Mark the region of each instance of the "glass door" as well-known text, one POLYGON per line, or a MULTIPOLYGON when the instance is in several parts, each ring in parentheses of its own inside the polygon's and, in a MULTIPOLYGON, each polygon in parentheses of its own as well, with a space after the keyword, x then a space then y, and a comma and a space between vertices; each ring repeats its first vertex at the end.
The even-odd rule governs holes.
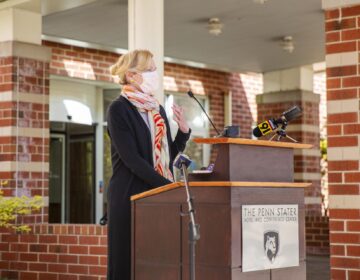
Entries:
POLYGON ((94 136, 84 135, 72 135, 69 140, 69 178, 68 191, 69 211, 68 211, 70 223, 94 223, 95 207, 95 145, 94 136))
POLYGON ((50 143, 50 157, 49 159, 50 163, 49 184, 49 223, 65 223, 65 135, 61 134, 51 134, 50 143))

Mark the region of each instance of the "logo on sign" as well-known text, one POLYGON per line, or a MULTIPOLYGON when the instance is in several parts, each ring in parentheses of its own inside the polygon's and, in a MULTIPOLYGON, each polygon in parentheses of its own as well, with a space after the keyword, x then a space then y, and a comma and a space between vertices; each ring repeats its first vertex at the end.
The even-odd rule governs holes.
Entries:
POLYGON ((264 246, 265 254, 271 263, 273 263, 274 262, 279 250, 279 232, 275 231, 268 231, 264 232, 264 246))

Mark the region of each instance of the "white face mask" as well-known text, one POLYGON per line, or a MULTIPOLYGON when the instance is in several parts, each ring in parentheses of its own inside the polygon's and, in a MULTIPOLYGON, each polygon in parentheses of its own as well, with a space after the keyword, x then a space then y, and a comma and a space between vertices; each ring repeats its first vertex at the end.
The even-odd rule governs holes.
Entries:
POLYGON ((150 72, 145 72, 141 73, 143 80, 143 82, 139 85, 143 92, 148 94, 153 93, 159 88, 159 79, 157 71, 148 71, 150 72))

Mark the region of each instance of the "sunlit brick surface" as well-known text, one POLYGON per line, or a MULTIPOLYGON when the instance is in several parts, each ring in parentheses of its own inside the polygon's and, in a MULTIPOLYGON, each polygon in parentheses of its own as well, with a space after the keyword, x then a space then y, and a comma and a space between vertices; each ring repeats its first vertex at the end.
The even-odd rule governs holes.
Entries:
POLYGON ((328 124, 329 185, 330 217, 330 240, 331 262, 331 273, 332 279, 346 279, 351 280, 360 279, 360 204, 359 197, 360 193, 359 146, 359 126, 360 68, 359 62, 360 32, 360 6, 342 8, 342 19, 339 23, 339 9, 326 11, 326 39, 327 73, 328 124))

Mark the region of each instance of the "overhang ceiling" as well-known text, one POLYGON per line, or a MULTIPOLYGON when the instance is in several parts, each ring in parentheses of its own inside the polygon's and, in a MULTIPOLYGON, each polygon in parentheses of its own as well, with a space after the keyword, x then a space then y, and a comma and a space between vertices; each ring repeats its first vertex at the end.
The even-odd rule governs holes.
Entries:
MULTIPOLYGON (((325 60, 324 17, 320 0, 269 0, 263 5, 257 4, 252 0, 165 0, 165 55, 172 58, 203 63, 212 68, 225 69, 240 71, 264 72, 320 62, 325 60), (212 17, 219 17, 224 24, 223 33, 217 37, 209 34, 207 30, 207 20, 212 17), (279 39, 288 35, 293 36, 295 44, 295 51, 291 54, 284 52, 279 44, 279 39)), ((43 20, 43 34, 51 36, 78 40, 102 45, 106 47, 127 48, 127 0, 98 0, 84 5, 46 15, 43 20)))

